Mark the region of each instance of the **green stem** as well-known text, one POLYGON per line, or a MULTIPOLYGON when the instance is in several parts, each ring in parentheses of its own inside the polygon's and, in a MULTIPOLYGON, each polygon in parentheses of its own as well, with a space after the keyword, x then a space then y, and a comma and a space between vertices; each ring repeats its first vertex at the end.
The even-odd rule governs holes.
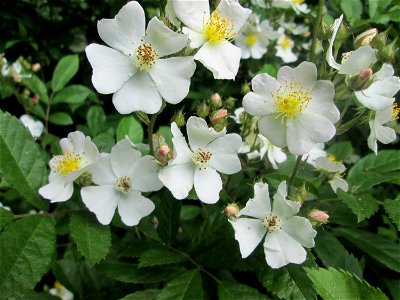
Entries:
POLYGON ((288 187, 288 195, 290 195, 291 189, 294 179, 295 178, 301 164, 302 160, 302 155, 301 155, 297 157, 292 173, 289 180, 288 187))
POLYGON ((64 211, 57 211, 52 213, 46 212, 41 212, 33 214, 24 214, 14 215, 14 219, 20 219, 25 217, 38 216, 43 216, 47 217, 60 216, 66 215, 74 213, 79 213, 85 211, 83 210, 68 210, 64 211))
POLYGON ((166 104, 167 103, 163 102, 161 107, 159 111, 155 114, 153 114, 150 120, 150 122, 148 126, 148 140, 150 151, 150 155, 154 156, 154 147, 153 136, 154 126, 157 118, 159 114, 163 111, 166 106, 166 104))
POLYGON ((50 97, 47 105, 46 112, 45 122, 46 130, 46 137, 49 133, 48 127, 50 111, 51 104, 54 94, 54 92, 53 92, 50 97))
POLYGON ((351 120, 338 127, 336 131, 336 135, 340 135, 346 132, 347 131, 356 124, 358 124, 359 123, 361 119, 365 117, 365 111, 361 112, 360 112, 358 116, 355 117, 351 120))
POLYGON ((316 53, 317 39, 317 35, 321 26, 322 21, 323 13, 325 2, 325 0, 319 0, 317 10, 317 16, 316 21, 314 25, 312 39, 311 48, 310 61, 315 63, 316 61, 316 53))

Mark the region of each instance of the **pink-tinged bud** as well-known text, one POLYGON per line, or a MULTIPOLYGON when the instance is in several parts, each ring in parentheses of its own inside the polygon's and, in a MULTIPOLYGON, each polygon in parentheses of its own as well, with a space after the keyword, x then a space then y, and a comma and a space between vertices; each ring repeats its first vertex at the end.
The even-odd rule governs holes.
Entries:
POLYGON ((233 203, 229 204, 225 207, 224 212, 228 217, 235 217, 240 210, 239 206, 237 204, 233 203))
POLYGON ((39 97, 36 95, 32 97, 31 100, 33 104, 38 104, 39 102, 39 97))
POLYGON ((212 106, 216 109, 220 108, 222 105, 222 100, 221 96, 217 93, 213 93, 215 94, 212 94, 211 98, 212 106))
POLYGON ((32 70, 35 72, 39 71, 41 68, 41 67, 40 63, 36 63, 32 65, 32 70))
POLYGON ((170 154, 170 149, 168 145, 162 145, 161 147, 160 145, 159 151, 161 155, 165 157, 169 152, 170 154))
POLYGON ((328 222, 329 216, 326 212, 315 209, 309 212, 309 217, 314 221, 321 222, 319 223, 324 223, 328 222))
POLYGON ((364 90, 370 86, 373 80, 373 72, 371 68, 367 68, 367 69, 362 70, 359 74, 350 78, 349 83, 349 87, 356 91, 364 90))
POLYGON ((354 48, 356 49, 360 47, 365 45, 369 45, 374 37, 378 34, 378 32, 376 28, 372 28, 362 33, 355 38, 354 43, 354 48))
POLYGON ((219 123, 228 115, 228 111, 225 109, 218 109, 220 110, 216 111, 212 114, 211 121, 214 125, 219 123))

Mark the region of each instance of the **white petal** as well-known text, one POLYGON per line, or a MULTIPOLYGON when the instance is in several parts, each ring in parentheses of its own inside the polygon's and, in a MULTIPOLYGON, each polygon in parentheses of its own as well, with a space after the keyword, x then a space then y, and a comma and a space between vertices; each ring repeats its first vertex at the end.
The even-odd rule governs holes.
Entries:
POLYGON ((196 65, 192 57, 171 57, 173 58, 159 59, 153 68, 149 72, 150 76, 156 85, 158 91, 166 102, 173 104, 176 104, 182 101, 188 94, 190 85, 190 79, 194 73, 196 65))
POLYGON ((191 158, 193 154, 193 153, 189 148, 184 137, 175 122, 171 124, 171 131, 173 135, 172 141, 174 146, 173 153, 173 159, 169 161, 168 165, 174 165, 183 164, 188 162, 192 162, 191 158))
POLYGON ((281 148, 274 146, 272 146, 271 152, 274 158, 277 163, 281 163, 287 160, 287 156, 286 153, 283 152, 281 148))
POLYGON ((342 163, 336 162, 331 161, 329 158, 325 157, 318 157, 315 161, 315 166, 316 168, 325 170, 329 172, 332 172, 337 173, 335 172, 343 173, 346 169, 344 165, 342 163))
POLYGON ((194 176, 194 185, 196 193, 200 200, 205 203, 210 204, 216 203, 219 199, 219 193, 222 189, 222 181, 220 176, 215 169, 209 167, 204 168, 196 168, 194 176))
POLYGON ((268 184, 259 182, 254 185, 254 198, 250 199, 249 200, 244 208, 240 210, 237 216, 248 216, 253 217, 259 219, 259 221, 264 219, 271 211, 271 205, 270 201, 268 184))
POLYGON ((266 74, 259 74, 254 77, 251 82, 252 88, 255 93, 262 95, 267 98, 272 100, 271 95, 271 93, 276 94, 277 90, 281 87, 281 84, 273 77, 265 73, 266 74))
POLYGON ((270 114, 261 118, 258 122, 258 124, 259 132, 263 135, 273 144, 281 148, 285 147, 287 145, 286 138, 286 125, 282 124, 281 120, 275 118, 275 116, 271 114, 270 114))
POLYGON ((215 79, 234 79, 238 71, 241 56, 241 52, 240 48, 226 41, 218 44, 212 44, 209 42, 207 42, 199 49, 194 58, 195 60, 199 60, 204 66, 212 72, 215 79))
POLYGON ((295 82, 299 82, 304 89, 312 89, 316 83, 317 77, 317 69, 314 63, 309 62, 305 61, 300 64, 296 67, 292 68, 288 66, 284 66, 279 69, 277 76, 278 81, 284 86, 288 83, 295 82))
POLYGON ((250 9, 244 8, 239 4, 239 1, 225 0, 221 0, 218 6, 218 8, 220 11, 220 16, 225 19, 229 19, 233 21, 234 29, 234 33, 238 33, 245 23, 250 16, 252 12, 250 9))
POLYGON ((273 100, 272 100, 264 94, 260 94, 253 92, 249 92, 244 96, 242 105, 247 113, 253 116, 262 116, 267 114, 272 113, 274 107, 273 106, 273 100))
POLYGON ((217 138, 225 135, 226 131, 225 129, 217 133, 214 128, 209 128, 205 120, 199 117, 191 116, 187 122, 187 133, 189 141, 190 146, 193 151, 195 151, 199 148, 203 148, 211 142, 217 138))
POLYGON ((150 21, 146 30, 146 43, 150 43, 154 48, 157 52, 157 54, 161 57, 175 53, 181 50, 185 47, 188 42, 188 36, 183 34, 177 33, 171 30, 162 22, 156 17, 153 17, 150 21))
POLYGON ((290 263, 300 264, 304 262, 306 258, 307 254, 301 244, 288 235, 285 231, 281 230, 277 230, 267 234, 264 243, 264 250, 266 258, 267 264, 273 268, 279 268, 286 265, 290 263))
POLYGON ((339 69, 338 70, 341 68, 341 64, 336 63, 336 62, 333 55, 334 40, 335 40, 338 30, 343 19, 343 15, 342 15, 337 19, 335 20, 333 25, 332 26, 332 35, 330 39, 329 40, 329 46, 328 50, 326 54, 326 59, 328 63, 328 65, 335 69, 339 69))
POLYGON ((394 129, 386 126, 376 126, 375 128, 375 132, 377 140, 384 144, 388 144, 392 142, 396 139, 396 133, 394 129))
POLYGON ((310 151, 315 144, 329 141, 335 134, 336 130, 334 125, 326 118, 320 115, 310 112, 303 112, 302 114, 294 119, 287 118, 287 129, 286 133, 287 137, 288 148, 291 153, 297 155, 302 155, 310 151))
POLYGON ((97 160, 94 164, 90 166, 89 171, 92 175, 92 180, 95 184, 100 185, 114 185, 116 182, 117 178, 113 171, 111 164, 110 158, 109 156, 107 157, 103 157, 97 160))
POLYGON ((378 80, 383 80, 388 79, 394 76, 394 71, 393 67, 389 64, 384 63, 379 71, 374 74, 374 77, 378 80))
POLYGON ((165 167, 161 169, 158 176, 160 180, 164 185, 164 186, 168 188, 176 199, 183 199, 187 197, 189 193, 193 186, 195 168, 194 164, 190 161, 189 163, 169 166, 165 167))
POLYGON ((352 52, 346 60, 342 65, 339 71, 339 74, 346 74, 353 75, 357 74, 361 71, 369 67, 377 61, 376 56, 376 50, 372 48, 368 45, 365 45, 352 52))
POLYGON ((203 32, 203 24, 209 20, 210 14, 209 4, 208 0, 174 0, 173 3, 175 12, 178 19, 182 21, 186 26, 195 31, 199 32, 203 32))
POLYGON ((161 107, 162 101, 161 97, 154 83, 147 72, 142 71, 137 73, 121 87, 122 88, 113 95, 113 103, 118 112, 122 114, 128 114, 135 111, 141 111, 149 114, 153 114, 158 112, 161 107))
POLYGON ((348 184, 345 180, 338 176, 335 176, 331 181, 330 179, 329 183, 336 194, 338 188, 339 188, 346 192, 348 191, 348 184))
POLYGON ((131 226, 137 225, 142 218, 147 216, 153 211, 155 207, 154 203, 147 198, 142 196, 140 192, 132 190, 128 195, 125 195, 119 199, 118 204, 118 211, 121 217, 122 222, 126 225, 131 226))
POLYGON ((100 156, 99 151, 96 145, 94 144, 89 136, 86 136, 85 139, 83 146, 83 151, 84 157, 87 163, 90 163, 88 164, 95 162, 100 156))
POLYGON ((130 177, 132 178, 133 184, 134 189, 143 192, 157 191, 162 188, 163 184, 158 178, 158 173, 160 169, 159 165, 155 161, 154 157, 150 156, 151 155, 146 155, 135 162, 132 168, 130 177))
POLYGON ((49 199, 53 203, 58 202, 62 202, 66 201, 72 197, 73 191, 73 183, 65 184, 65 177, 57 174, 51 173, 49 177, 49 183, 39 189, 39 194, 46 199, 49 199))
POLYGON ((334 104, 333 100, 335 93, 334 85, 330 81, 324 80, 318 80, 310 94, 312 98, 309 102, 307 106, 306 110, 322 115, 333 123, 336 123, 340 118, 340 113, 338 109, 334 104))
POLYGON ((216 139, 207 146, 207 150, 211 151, 212 156, 209 162, 210 166, 211 166, 218 171, 225 174, 233 174, 239 172, 241 169, 241 164, 237 154, 241 145, 242 141, 241 137, 237 134, 228 134, 228 135, 220 137, 216 139))
POLYGON ((312 248, 315 244, 314 239, 317 233, 313 228, 309 220, 303 217, 293 216, 282 223, 282 229, 303 246, 308 248, 312 248))
MULTIPOLYGON (((126 56, 134 54, 135 47, 133 41, 130 40, 119 27, 115 19, 103 19, 97 22, 97 27, 98 31, 101 38, 106 44, 116 50, 120 51, 126 56)), ((139 39, 134 41, 136 43, 139 39)))
POLYGON ((276 56, 280 57, 283 61, 283 62, 288 63, 294 62, 297 60, 298 56, 294 53, 293 54, 292 48, 289 48, 285 49, 280 46, 275 46, 276 51, 277 49, 276 56))
POLYGON ((182 30, 183 33, 188 35, 189 37, 190 44, 189 44, 192 49, 198 48, 202 45, 207 41, 206 37, 201 31, 201 33, 192 30, 187 27, 183 27, 182 30))
POLYGON ((369 125, 371 129, 370 134, 367 140, 368 147, 377 154, 378 148, 377 144, 377 140, 375 130, 375 120, 371 120, 370 122, 369 120, 369 125))
POLYGON ((86 54, 93 69, 92 81, 93 85, 99 93, 106 94, 113 93, 120 89, 123 85, 131 76, 135 74, 137 70, 129 57, 111 48, 95 44, 91 44, 85 48, 86 54))
POLYGON ((83 133, 79 131, 75 131, 68 134, 68 138, 67 139, 63 139, 59 142, 63 150, 63 154, 66 151, 70 152, 81 153, 84 151, 85 137, 83 133), (67 147, 66 144, 64 149, 63 145, 64 140, 65 141, 70 141, 70 143, 67 147), (71 148, 68 147, 73 147, 71 148))
POLYGON ((266 231, 260 220, 254 219, 243 218, 239 218, 233 221, 229 221, 233 227, 235 232, 235 239, 239 242, 239 246, 242 258, 248 257, 254 250, 261 241, 264 236, 266 231))
POLYGON ((95 214, 98 220, 101 224, 106 225, 110 223, 113 217, 116 208, 120 193, 115 190, 113 186, 104 185, 106 186, 95 186, 83 187, 81 190, 81 194, 82 200, 85 204, 87 208, 95 214))
POLYGON ((133 148, 129 139, 125 138, 119 142, 112 148, 111 153, 111 163, 114 174, 118 177, 127 176, 131 173, 132 168, 135 162, 141 157, 141 153, 133 148))
POLYGON ((297 202, 291 201, 286 199, 287 194, 286 187, 286 182, 284 181, 279 185, 277 193, 275 194, 273 198, 274 200, 273 204, 272 213, 277 215, 279 218, 284 219, 290 218, 298 212, 301 206, 301 204, 297 202))
POLYGON ((121 33, 128 37, 129 41, 136 44, 145 34, 145 15, 143 9, 138 2, 134 1, 130 1, 124 6, 121 9, 118 13, 115 18, 118 26, 121 33))

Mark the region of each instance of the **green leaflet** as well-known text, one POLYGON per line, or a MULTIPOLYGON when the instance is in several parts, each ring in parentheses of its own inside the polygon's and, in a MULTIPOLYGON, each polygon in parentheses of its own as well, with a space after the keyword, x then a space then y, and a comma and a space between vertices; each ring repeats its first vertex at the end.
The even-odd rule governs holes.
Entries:
POLYGON ((20 297, 28 290, 33 288, 49 268, 55 248, 55 239, 56 237, 54 224, 50 218, 39 216, 27 217, 14 223, 9 225, 0 237, 0 289, 2 293, 1 297, 20 297))
POLYGON ((399 231, 400 231, 400 194, 395 200, 391 200, 389 199, 385 200, 384 205, 385 211, 388 213, 389 217, 391 220, 396 226, 399 231))
POLYGON ((235 282, 229 281, 221 281, 218 286, 218 295, 220 300, 246 300, 250 299, 255 300, 261 299, 266 300, 264 299, 269 299, 267 296, 263 295, 253 288, 246 285, 235 282))
POLYGON ((9 223, 13 221, 13 214, 12 212, 7 210, 2 207, 0 207, 0 231, 2 230, 4 226, 5 226, 9 223))
POLYGON ((125 117, 121 119, 118 125, 117 130, 117 140, 119 141, 123 139, 127 135, 134 144, 143 143, 144 131, 140 122, 136 120, 133 116, 128 116, 130 117, 125 117))
POLYGON ((365 219, 370 217, 377 211, 379 207, 378 203, 375 198, 370 195, 366 193, 357 195, 352 195, 347 193, 340 189, 338 189, 337 193, 340 199, 349 206, 349 208, 357 215, 358 223, 365 219))
POLYGON ((167 283, 165 287, 161 291, 156 300, 182 300, 203 299, 203 291, 201 278, 200 274, 198 270, 191 270, 186 272, 167 283))
POLYGON ((106 116, 102 107, 98 106, 93 106, 92 108, 91 106, 87 113, 87 123, 89 128, 91 132, 91 137, 95 137, 101 133, 102 132, 105 125, 106 120, 106 116))
POLYGON ((167 264, 178 263, 186 260, 185 259, 182 255, 181 255, 175 252, 165 249, 150 249, 144 252, 140 255, 139 262, 138 268, 145 267, 159 265, 163 265, 167 264))
POLYGON ((79 68, 79 59, 78 55, 69 55, 64 57, 58 62, 58 63, 54 71, 51 84, 52 90, 55 92, 60 91, 72 78, 77 72, 79 68))
POLYGON ((37 191, 43 184, 47 172, 46 165, 40 153, 38 146, 29 132, 20 121, 6 112, 0 111, 0 157, 1 161, 0 168, 0 172, 6 179, 18 192, 22 196, 31 204, 37 208, 42 209, 47 209, 47 204, 39 199, 37 191))

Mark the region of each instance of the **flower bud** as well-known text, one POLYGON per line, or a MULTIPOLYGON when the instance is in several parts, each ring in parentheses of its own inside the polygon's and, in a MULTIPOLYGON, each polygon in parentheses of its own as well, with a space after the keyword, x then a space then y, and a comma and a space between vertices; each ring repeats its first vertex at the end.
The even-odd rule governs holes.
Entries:
POLYGON ((31 66, 33 67, 31 67, 34 72, 36 72, 40 70, 41 68, 41 67, 40 63, 36 63, 31 66))
POLYGON ((395 58, 396 53, 398 50, 398 48, 396 46, 396 40, 390 44, 384 47, 382 50, 378 51, 378 55, 377 55, 379 60, 385 63, 392 63, 395 58))
POLYGON ((345 39, 347 35, 347 30, 348 32, 346 25, 343 24, 345 23, 342 23, 339 28, 336 36, 336 40, 340 41, 345 39))
POLYGON ((168 145, 164 145, 160 146, 159 150, 161 155, 166 156, 170 151, 170 149, 168 145))
POLYGON ((387 30, 376 35, 371 41, 371 46, 379 50, 383 49, 386 45, 387 41, 387 30))
POLYGON ((235 105, 235 103, 237 99, 236 99, 232 97, 228 97, 225 102, 228 109, 229 108, 233 108, 235 105))
POLYGON ((38 95, 36 94, 31 98, 32 104, 38 104, 39 103, 39 99, 40 99, 38 95))
POLYGON ((247 94, 247 93, 251 92, 251 89, 248 83, 246 81, 241 87, 241 91, 243 95, 247 94))
POLYGON ((306 201, 309 195, 309 193, 305 184, 303 184, 297 191, 295 195, 293 196, 291 200, 295 202, 302 204, 306 201))
POLYGON ((362 70, 359 74, 359 75, 352 76, 349 80, 349 87, 355 91, 360 91, 365 89, 369 87, 371 84, 373 80, 373 72, 371 68, 369 68, 362 70))
POLYGON ((213 93, 211 97, 211 101, 213 108, 217 109, 221 107, 222 105, 222 100, 221 96, 217 93, 213 93))
POLYGON ((240 210, 239 206, 235 203, 230 203, 225 207, 224 212, 227 217, 232 220, 236 219, 236 216, 237 214, 240 210))
POLYGON ((331 38, 332 34, 332 30, 330 26, 323 20, 322 21, 321 26, 318 32, 318 34, 317 36, 319 40, 327 40, 331 38))
POLYGON ((374 37, 377 36, 378 32, 376 28, 372 28, 362 33, 355 38, 354 43, 354 48, 356 49, 360 47, 365 45, 369 45, 374 37))
POLYGON ((183 108, 175 112, 171 119, 171 122, 175 122, 178 127, 181 127, 185 125, 186 123, 185 117, 185 113, 183 112, 183 108))
POLYGON ((226 109, 220 109, 218 110, 213 112, 211 116, 211 122, 214 126, 222 121, 227 117, 228 113, 226 109))
POLYGON ((327 223, 329 218, 329 216, 325 211, 321 211, 316 209, 314 209, 310 211, 308 215, 309 219, 312 221, 320 223, 327 223))
POLYGON ((202 101, 198 107, 197 108, 196 113, 198 116, 202 118, 206 118, 208 115, 210 111, 210 109, 206 102, 207 101, 202 101))
POLYGON ((76 181, 79 185, 84 186, 88 186, 93 184, 92 179, 92 174, 87 172, 84 172, 76 181))

